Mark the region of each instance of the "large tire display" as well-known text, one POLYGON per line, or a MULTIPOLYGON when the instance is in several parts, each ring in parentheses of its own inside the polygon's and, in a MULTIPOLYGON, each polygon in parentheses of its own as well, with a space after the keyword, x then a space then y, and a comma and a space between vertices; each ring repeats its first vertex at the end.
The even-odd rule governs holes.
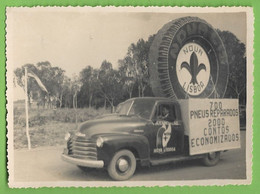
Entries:
POLYGON ((202 19, 195 17, 184 17, 172 21, 164 25, 157 34, 150 48, 149 61, 149 67, 150 81, 154 95, 156 96, 169 97, 174 99, 197 98, 222 98, 224 95, 226 90, 228 78, 228 61, 226 52, 222 41, 218 34, 212 26, 202 19))

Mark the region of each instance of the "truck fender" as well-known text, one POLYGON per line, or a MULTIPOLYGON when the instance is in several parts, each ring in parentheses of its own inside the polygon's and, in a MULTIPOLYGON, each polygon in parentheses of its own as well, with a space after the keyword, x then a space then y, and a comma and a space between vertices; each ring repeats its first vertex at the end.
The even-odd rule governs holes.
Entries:
POLYGON ((103 145, 102 147, 97 149, 98 157, 98 159, 104 160, 105 166, 107 166, 114 154, 116 152, 122 149, 127 149, 131 151, 132 151, 136 158, 141 160, 141 162, 144 161, 149 161, 150 153, 149 142, 147 138, 145 136, 133 134, 113 134, 109 135, 101 136, 104 140, 103 145))

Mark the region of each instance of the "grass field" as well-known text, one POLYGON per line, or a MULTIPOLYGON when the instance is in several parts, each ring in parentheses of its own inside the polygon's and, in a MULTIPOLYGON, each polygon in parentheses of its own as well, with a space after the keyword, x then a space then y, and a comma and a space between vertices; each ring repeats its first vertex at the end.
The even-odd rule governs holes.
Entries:
MULTIPOLYGON (((43 146, 53 146, 66 144, 65 143, 64 137, 67 132, 71 132, 76 130, 78 124, 84 121, 95 118, 97 116, 111 112, 110 110, 89 108, 81 109, 73 110, 75 109, 48 109, 38 108, 33 104, 29 109, 29 128, 32 148, 43 146)), ((27 148, 26 128, 25 115, 25 111, 24 102, 20 101, 14 103, 14 149, 27 148)))

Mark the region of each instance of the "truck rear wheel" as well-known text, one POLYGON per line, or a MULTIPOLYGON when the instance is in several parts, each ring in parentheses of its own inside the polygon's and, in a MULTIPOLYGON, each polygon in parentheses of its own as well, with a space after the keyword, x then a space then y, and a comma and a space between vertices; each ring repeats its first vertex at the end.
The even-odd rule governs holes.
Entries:
POLYGON ((202 161, 205 166, 214 166, 219 162, 220 158, 220 152, 213 152, 206 154, 204 158, 203 157, 202 161))
POLYGON ((125 150, 121 150, 115 153, 109 164, 107 169, 109 174, 112 179, 120 181, 126 180, 130 178, 134 173, 136 168, 136 159, 134 155, 131 151, 124 149, 125 150))

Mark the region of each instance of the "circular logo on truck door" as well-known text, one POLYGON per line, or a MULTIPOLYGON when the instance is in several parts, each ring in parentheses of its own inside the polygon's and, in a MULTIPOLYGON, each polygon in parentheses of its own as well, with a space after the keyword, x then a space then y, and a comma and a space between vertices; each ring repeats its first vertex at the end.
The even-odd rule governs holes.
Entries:
POLYGON ((199 44, 193 43, 187 43, 181 48, 179 53, 177 57, 176 66, 176 71, 178 80, 180 85, 186 93, 190 95, 190 96, 194 96, 199 95, 204 91, 208 84, 210 76, 210 64, 208 56, 206 52, 199 44))
POLYGON ((171 21, 163 26, 156 35, 150 48, 149 59, 149 67, 150 83, 155 96, 169 97, 174 99, 197 98, 220 98, 224 97, 227 85, 229 69, 227 54, 223 43, 216 30, 204 20, 197 17, 184 17, 171 21))

